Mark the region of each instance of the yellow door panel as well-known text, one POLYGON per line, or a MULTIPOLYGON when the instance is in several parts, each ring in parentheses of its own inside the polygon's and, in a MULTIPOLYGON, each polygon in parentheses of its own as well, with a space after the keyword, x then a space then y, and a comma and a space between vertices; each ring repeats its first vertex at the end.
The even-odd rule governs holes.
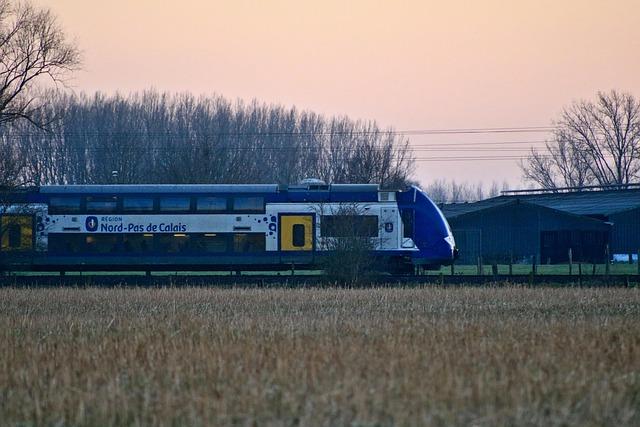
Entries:
POLYGON ((0 230, 1 234, 1 240, 0 249, 4 251, 25 251, 32 250, 33 246, 33 234, 32 217, 25 215, 2 215, 0 230))
POLYGON ((284 251, 309 251, 313 249, 313 220, 311 215, 284 215, 280 217, 280 248, 284 251))

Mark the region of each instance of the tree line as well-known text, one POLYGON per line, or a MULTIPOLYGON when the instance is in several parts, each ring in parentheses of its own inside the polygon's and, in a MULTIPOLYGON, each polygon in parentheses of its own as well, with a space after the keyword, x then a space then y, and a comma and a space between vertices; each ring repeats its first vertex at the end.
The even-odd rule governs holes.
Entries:
POLYGON ((503 181, 500 185, 497 181, 493 181, 487 189, 482 181, 475 183, 463 182, 459 182, 454 179, 450 180, 444 179, 436 179, 424 188, 429 197, 436 203, 440 204, 447 203, 454 203, 473 202, 499 196, 501 192, 509 189, 509 182, 503 181))
POLYGON ((218 95, 196 97, 190 94, 173 94, 150 91, 128 95, 81 94, 77 95, 51 90, 45 93, 47 103, 32 115, 34 122, 47 124, 45 129, 35 129, 31 121, 21 120, 0 129, 1 142, 14 158, 19 158, 21 181, 35 184, 128 183, 293 183, 312 176, 333 183, 378 183, 388 187, 399 187, 406 183, 413 169, 412 154, 407 139, 390 130, 382 130, 373 122, 355 121, 345 117, 326 118, 315 113, 256 102, 232 102, 218 95))

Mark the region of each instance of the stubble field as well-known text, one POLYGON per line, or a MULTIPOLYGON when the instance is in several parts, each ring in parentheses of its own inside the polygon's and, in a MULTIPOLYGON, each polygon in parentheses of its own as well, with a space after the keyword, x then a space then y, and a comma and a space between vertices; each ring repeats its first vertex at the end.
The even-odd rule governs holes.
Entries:
POLYGON ((640 289, 602 289, 497 287, 491 288, 259 289, 166 288, 0 289, 0 423, 7 425, 535 425, 640 425, 640 289))

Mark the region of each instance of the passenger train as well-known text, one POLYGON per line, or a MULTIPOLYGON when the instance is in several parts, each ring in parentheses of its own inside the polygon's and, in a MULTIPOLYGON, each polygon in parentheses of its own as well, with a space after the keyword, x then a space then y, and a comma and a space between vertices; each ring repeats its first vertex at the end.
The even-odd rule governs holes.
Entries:
POLYGON ((65 271, 150 270, 248 270, 307 269, 318 268, 332 249, 330 242, 345 236, 344 224, 358 237, 366 240, 381 269, 396 272, 451 264, 456 254, 455 242, 446 220, 436 205, 417 187, 396 191, 383 190, 374 184, 326 184, 317 180, 307 180, 298 185, 56 185, 24 189, 10 194, 9 202, 0 207, 0 260, 5 270, 65 271))

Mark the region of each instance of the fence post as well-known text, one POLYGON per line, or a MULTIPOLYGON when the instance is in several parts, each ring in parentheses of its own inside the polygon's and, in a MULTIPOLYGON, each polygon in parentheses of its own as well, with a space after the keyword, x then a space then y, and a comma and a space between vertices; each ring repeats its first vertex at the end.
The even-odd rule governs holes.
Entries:
POLYGON ((453 261, 450 267, 451 269, 451 276, 453 276, 455 274, 454 263, 453 261))
POLYGON ((579 286, 582 287, 582 264, 580 261, 578 264, 579 286))
POLYGON ((637 252, 637 274, 640 275, 640 249, 638 249, 637 252))
POLYGON ((509 276, 512 276, 513 274, 513 268, 512 270, 513 264, 513 253, 510 253, 509 268, 509 276))
POLYGON ((538 256, 534 255, 532 257, 532 274, 535 275, 536 275, 536 267, 537 257, 538 256))
POLYGON ((606 244, 605 249, 605 275, 608 277, 610 273, 610 253, 609 244, 606 244))
POLYGON ((572 275, 572 266, 573 262, 572 255, 572 249, 570 248, 568 249, 569 267, 569 275, 572 275))
POLYGON ((477 270, 477 274, 478 276, 481 275, 481 259, 479 255, 477 258, 477 265, 476 263, 477 270))

